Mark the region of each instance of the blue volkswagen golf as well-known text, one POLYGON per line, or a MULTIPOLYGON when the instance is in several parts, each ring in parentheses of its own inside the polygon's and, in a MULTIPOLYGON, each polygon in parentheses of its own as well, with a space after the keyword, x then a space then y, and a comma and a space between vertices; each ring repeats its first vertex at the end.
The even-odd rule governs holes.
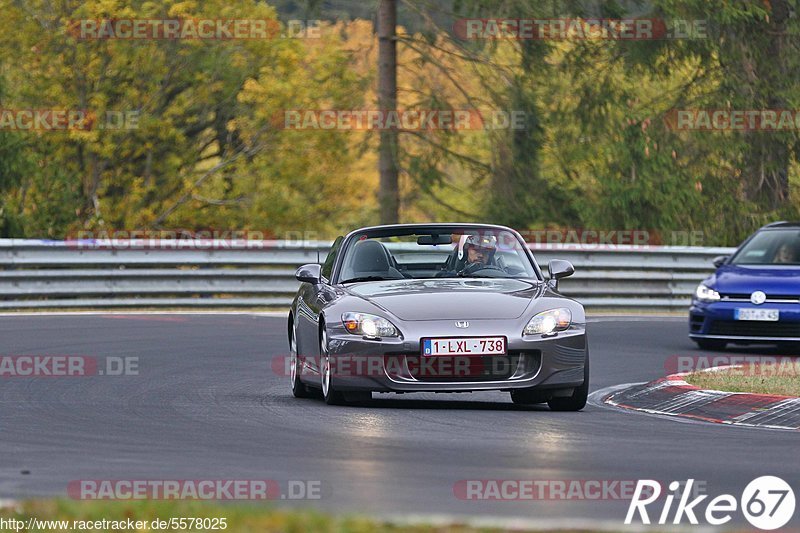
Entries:
POLYGON ((730 256, 723 256, 713 259, 717 270, 697 287, 690 310, 690 336, 702 349, 723 350, 728 343, 745 344, 765 343, 769 344, 800 343, 800 222, 777 222, 763 227, 751 236, 730 256))

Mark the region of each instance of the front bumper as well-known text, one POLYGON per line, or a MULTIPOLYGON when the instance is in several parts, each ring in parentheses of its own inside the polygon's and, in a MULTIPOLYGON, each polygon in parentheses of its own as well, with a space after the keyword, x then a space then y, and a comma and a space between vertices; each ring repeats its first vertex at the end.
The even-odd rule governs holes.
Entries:
POLYGON ((767 302, 761 305, 755 305, 749 302, 737 301, 722 301, 707 303, 694 300, 689 310, 689 337, 693 339, 705 339, 724 340, 736 343, 767 343, 800 342, 800 304, 787 302, 767 302), (738 309, 777 309, 780 313, 778 322, 736 320, 734 312, 738 309))
POLYGON ((570 329, 550 337, 513 335, 506 331, 499 331, 498 321, 471 321, 469 334, 464 336, 507 336, 507 356, 421 356, 421 338, 456 336, 450 332, 446 335, 439 334, 453 321, 446 321, 441 324, 433 321, 418 325, 414 339, 387 339, 379 341, 368 340, 343 332, 330 332, 329 350, 334 368, 339 369, 333 376, 337 390, 366 390, 380 392, 449 392, 491 390, 506 390, 535 387, 544 389, 566 389, 580 386, 584 380, 584 368, 588 352, 584 324, 573 324, 570 329))

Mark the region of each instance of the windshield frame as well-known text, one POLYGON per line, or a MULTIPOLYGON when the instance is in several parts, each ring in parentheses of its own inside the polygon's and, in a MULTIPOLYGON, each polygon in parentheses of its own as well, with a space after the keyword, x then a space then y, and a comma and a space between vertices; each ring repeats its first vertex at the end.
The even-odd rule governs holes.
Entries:
MULTIPOLYGON (((366 227, 355 230, 346 235, 339 250, 330 283, 334 285, 341 285, 340 277, 344 259, 348 254, 350 247, 364 235, 368 238, 377 238, 395 236, 408 236, 423 233, 444 233, 461 234, 471 232, 507 232, 515 237, 524 253, 532 265, 537 281, 544 282, 544 276, 532 252, 525 241, 518 232, 508 227, 496 225, 460 223, 437 223, 433 224, 404 224, 366 227)), ((535 279, 533 278, 513 278, 517 279, 535 279)))

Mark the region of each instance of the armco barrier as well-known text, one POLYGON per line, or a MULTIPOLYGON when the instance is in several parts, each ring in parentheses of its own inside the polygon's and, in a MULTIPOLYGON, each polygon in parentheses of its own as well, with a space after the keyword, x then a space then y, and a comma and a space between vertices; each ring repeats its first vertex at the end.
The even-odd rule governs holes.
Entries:
MULTIPOLYGON (((330 242, 308 242, 260 241, 243 245, 211 241, 181 242, 182 249, 143 249, 125 245, 125 241, 115 241, 114 247, 95 247, 88 243, 0 238, 0 309, 60 308, 191 307, 288 307, 298 284, 293 275, 297 266, 324 258, 330 242)), ((694 287, 713 269, 711 261, 715 256, 731 254, 732 248, 666 247, 638 248, 620 245, 610 249, 555 248, 547 245, 531 245, 539 263, 546 272, 547 261, 556 258, 570 260, 576 267, 576 275, 561 281, 561 292, 577 299, 589 308, 675 310, 687 307, 694 287)))

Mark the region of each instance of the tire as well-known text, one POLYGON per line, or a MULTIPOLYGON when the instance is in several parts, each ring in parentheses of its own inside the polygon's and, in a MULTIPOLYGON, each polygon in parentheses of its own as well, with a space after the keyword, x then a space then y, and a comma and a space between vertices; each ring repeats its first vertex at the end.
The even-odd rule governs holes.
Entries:
POLYGON ((720 351, 725 349, 727 345, 727 342, 723 340, 713 339, 695 339, 696 343, 700 349, 710 351, 720 351))
POLYGON ((292 324, 289 342, 290 346, 290 377, 292 394, 296 398, 307 398, 311 396, 311 394, 307 386, 300 380, 299 361, 296 332, 294 324, 292 324))
POLYGON ((579 411, 583 409, 587 403, 589 387, 589 358, 587 353, 584 368, 584 381, 582 385, 574 389, 573 393, 570 397, 560 398, 552 398, 547 401, 549 408, 554 411, 579 411))
POLYGON ((336 390, 332 373, 330 356, 328 352, 328 346, 326 329, 323 322, 320 327, 320 376, 323 399, 327 405, 346 405, 346 400, 343 392, 336 390))

